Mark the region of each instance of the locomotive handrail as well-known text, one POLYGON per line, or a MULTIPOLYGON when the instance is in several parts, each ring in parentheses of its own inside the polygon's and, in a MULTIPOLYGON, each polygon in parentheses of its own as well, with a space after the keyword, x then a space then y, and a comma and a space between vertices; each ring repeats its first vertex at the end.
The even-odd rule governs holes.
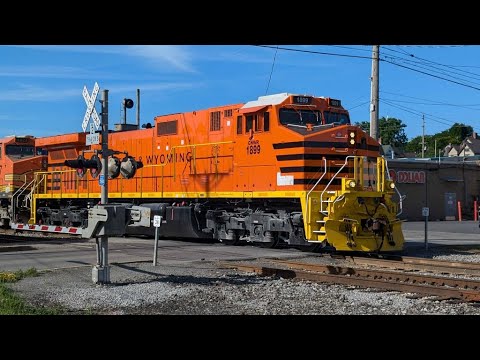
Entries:
POLYGON ((324 162, 324 172, 321 176, 313 186, 311 190, 307 193, 306 200, 306 211, 309 217, 306 222, 310 222, 310 213, 308 210, 308 203, 309 197, 311 193, 320 182, 326 174, 327 170, 327 161, 325 157, 323 158, 324 162))
MULTIPOLYGON (((176 145, 171 147, 170 152, 173 156, 172 155, 173 163, 172 161, 173 169, 173 178, 176 179, 176 166, 175 149, 182 148, 193 147, 192 157, 193 167, 194 174, 196 174, 196 148, 202 146, 220 145, 225 144, 229 144, 236 143, 233 141, 223 141, 217 142, 194 144, 176 145)), ((162 170, 161 179, 161 195, 163 198, 164 188, 164 169, 168 162, 166 162, 162 164, 152 164, 144 166, 144 168, 151 168, 160 167, 162 170)), ((142 186, 143 182, 143 172, 141 172, 140 177, 140 184, 141 188, 140 193, 142 194, 143 190, 142 186)), ((217 152, 215 158, 217 160, 217 152)))
MULTIPOLYGON (((196 174, 196 147, 201 146, 229 144, 236 143, 233 141, 223 141, 219 142, 214 142, 208 143, 194 144, 178 145, 172 146, 171 151, 173 155, 173 178, 175 181, 176 177, 176 164, 175 149, 180 148, 193 147, 193 152, 192 156, 193 158, 193 162, 194 174, 196 174)), ((217 162, 218 152, 216 152, 215 155, 215 162, 216 174, 218 174, 217 167, 217 162)))
MULTIPOLYGON (((75 170, 69 170, 62 170, 44 171, 40 171, 34 172, 34 180, 32 180, 33 184, 30 194, 29 194, 32 199, 35 194, 40 194, 39 188, 42 183, 44 184, 44 188, 42 194, 48 194, 47 183, 47 176, 50 175, 66 173, 71 172, 75 172, 75 170)), ((36 223, 36 201, 32 202, 30 219, 33 219, 33 222, 36 223)), ((60 190, 62 194, 62 181, 60 181, 60 190)), ((77 196, 78 194, 78 185, 77 188, 77 196)), ((53 196, 53 188, 52 190, 52 198, 53 196)), ((78 178, 77 181, 78 183, 78 178)), ((52 183, 53 185, 53 180, 52 183)))
POLYGON ((26 176, 25 174, 25 179, 24 184, 15 191, 12 196, 12 219, 15 223, 15 207, 18 206, 18 202, 16 205, 15 197, 17 196, 17 200, 24 191, 32 184, 34 180, 32 180, 27 186, 27 181, 26 176))
MULTIPOLYGON (((402 195, 399 191, 397 187, 395 185, 395 189, 399 198, 399 212, 395 215, 399 216, 403 211, 403 201, 406 197, 406 195, 402 195)), ((385 166, 388 180, 391 180, 390 174, 388 166, 388 162, 384 156, 382 156, 385 162, 385 166)))
POLYGON ((357 157, 355 156, 350 156, 352 155, 345 157, 345 161, 344 163, 336 173, 332 176, 330 180, 325 187, 320 196, 320 203, 321 207, 320 212, 325 215, 328 215, 328 212, 324 211, 323 208, 323 196, 332 182, 340 172, 344 169, 348 162, 349 158, 351 158, 355 159, 357 157))
MULTIPOLYGON (((34 175, 34 180, 33 178, 34 183, 31 189, 30 196, 34 199, 34 195, 42 182, 45 182, 45 188, 46 186, 46 176, 45 172, 42 172, 41 180, 38 180, 39 176, 39 172, 35 172, 34 175)), ((33 219, 33 223, 36 223, 36 201, 32 201, 32 205, 30 209, 30 220, 33 219)))
MULTIPOLYGON (((143 168, 153 168, 160 167, 162 170, 161 179, 161 194, 162 198, 164 194, 164 180, 163 182, 164 176, 164 169, 167 164, 166 162, 162 164, 152 164, 144 166, 143 168)), ((140 185, 141 187, 140 192, 142 198, 143 196, 142 194, 143 190, 143 170, 140 174, 140 185)))

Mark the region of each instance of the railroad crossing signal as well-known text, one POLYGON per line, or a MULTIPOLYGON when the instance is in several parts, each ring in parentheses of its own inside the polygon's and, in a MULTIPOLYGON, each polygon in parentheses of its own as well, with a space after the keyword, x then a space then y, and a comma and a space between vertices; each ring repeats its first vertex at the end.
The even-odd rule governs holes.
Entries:
POLYGON ((86 160, 83 155, 79 155, 76 160, 65 160, 64 165, 68 167, 77 169, 77 175, 81 178, 83 178, 86 172, 86 169, 89 168, 90 169, 90 173, 93 178, 97 178, 101 172, 102 166, 100 159, 97 154, 93 154, 90 160, 86 160))
POLYGON ((100 126, 100 120, 96 111, 95 107, 95 103, 99 90, 99 86, 96 81, 91 95, 90 97, 86 86, 84 86, 82 94, 87 106, 86 112, 82 124, 82 128, 85 133, 90 117, 92 117, 97 130, 100 126))
POLYGON ((133 178, 137 170, 143 167, 143 162, 135 160, 135 158, 127 155, 121 160, 114 156, 109 157, 108 162, 108 168, 107 170, 109 179, 113 179, 121 175, 123 178, 128 179, 133 178))

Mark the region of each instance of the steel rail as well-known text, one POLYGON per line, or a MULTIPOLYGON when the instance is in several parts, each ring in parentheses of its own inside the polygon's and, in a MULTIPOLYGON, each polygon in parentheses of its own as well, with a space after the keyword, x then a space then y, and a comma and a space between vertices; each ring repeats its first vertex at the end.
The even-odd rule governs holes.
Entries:
POLYGON ((391 259, 387 258, 368 258, 360 256, 343 256, 342 258, 357 265, 362 265, 380 267, 401 270, 421 271, 428 272, 434 272, 444 274, 450 274, 471 275, 480 277, 480 263, 462 262, 455 262, 451 261, 413 257, 399 257, 391 259))
POLYGON ((279 265, 287 266, 291 268, 274 267, 242 264, 224 264, 226 267, 235 268, 240 271, 253 272, 263 276, 274 276, 291 279, 304 280, 337 284, 350 285, 368 288, 376 288, 386 290, 405 292, 439 297, 443 299, 458 299, 470 302, 480 302, 480 289, 480 281, 457 279, 419 275, 404 274, 396 272, 378 271, 338 266, 297 263, 289 261, 275 261, 279 265))

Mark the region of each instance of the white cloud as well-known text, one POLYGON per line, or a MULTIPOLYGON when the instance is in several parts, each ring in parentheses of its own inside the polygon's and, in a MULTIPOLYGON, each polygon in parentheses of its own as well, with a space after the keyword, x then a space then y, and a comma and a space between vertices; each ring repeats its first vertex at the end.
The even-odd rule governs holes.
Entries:
POLYGON ((10 77, 53 78, 60 78, 64 79, 81 78, 79 79, 96 77, 100 74, 104 77, 104 73, 94 72, 86 70, 82 68, 73 67, 51 66, 0 66, 0 77, 10 77))
POLYGON ((152 91, 152 92, 156 91, 175 90, 188 89, 202 86, 202 83, 155 83, 153 84, 141 84, 137 86, 133 85, 119 85, 111 86, 109 92, 112 93, 123 93, 131 91, 136 91, 134 90, 139 89, 142 91, 152 91))
MULTIPOLYGON (((72 88, 54 89, 36 86, 28 84, 21 84, 18 88, 9 90, 0 90, 0 98, 4 101, 33 101, 44 102, 64 100, 68 98, 81 96, 83 87, 81 88, 72 88)), ((107 84, 104 88, 101 83, 102 89, 108 89, 110 93, 123 93, 129 91, 134 91, 139 88, 142 91, 158 91, 187 89, 202 86, 200 83, 162 83, 148 83, 132 85, 126 84, 107 84)), ((87 86, 90 94, 92 90, 92 86, 87 86)))
POLYGON ((52 101, 61 100, 73 96, 78 96, 81 94, 81 90, 75 89, 61 89, 63 90, 56 89, 54 90, 41 87, 37 87, 32 85, 26 84, 21 84, 18 89, 4 90, 0 91, 0 98, 4 101, 52 101))
POLYGON ((219 52, 211 52, 205 53, 200 56, 197 55, 197 60, 208 61, 215 61, 235 63, 256 64, 263 64, 271 66, 275 57, 275 64, 279 65, 301 67, 332 67, 336 65, 324 60, 320 60, 320 57, 301 57, 302 53, 294 54, 279 49, 275 56, 276 49, 272 48, 256 47, 245 45, 236 47, 230 46, 223 46, 219 52))
POLYGON ((129 47, 128 45, 127 54, 131 56, 136 56, 144 59, 155 65, 162 65, 166 63, 171 65, 176 68, 188 72, 196 72, 192 65, 192 54, 184 47, 168 45, 134 45, 129 47))
POLYGON ((185 72, 196 72, 192 64, 193 56, 186 46, 162 45, 132 45, 128 46, 106 45, 80 45, 76 46, 68 45, 22 45, 14 47, 20 47, 40 50, 73 52, 111 54, 127 56, 140 58, 157 67, 165 67, 166 65, 185 72))
POLYGON ((59 51, 70 52, 93 53, 119 54, 121 51, 122 46, 102 45, 6 45, 8 46, 38 50, 59 51))

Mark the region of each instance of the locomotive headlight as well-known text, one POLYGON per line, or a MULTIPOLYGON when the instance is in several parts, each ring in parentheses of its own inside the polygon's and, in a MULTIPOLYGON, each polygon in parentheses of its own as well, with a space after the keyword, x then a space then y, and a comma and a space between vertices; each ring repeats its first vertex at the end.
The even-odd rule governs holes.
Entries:
POLYGON ((348 182, 348 186, 352 188, 355 188, 356 187, 356 183, 355 180, 351 180, 348 182))
POLYGON ((348 146, 353 147, 354 147, 356 143, 356 138, 355 140, 356 134, 356 132, 354 131, 350 131, 348 134, 349 137, 348 146))

